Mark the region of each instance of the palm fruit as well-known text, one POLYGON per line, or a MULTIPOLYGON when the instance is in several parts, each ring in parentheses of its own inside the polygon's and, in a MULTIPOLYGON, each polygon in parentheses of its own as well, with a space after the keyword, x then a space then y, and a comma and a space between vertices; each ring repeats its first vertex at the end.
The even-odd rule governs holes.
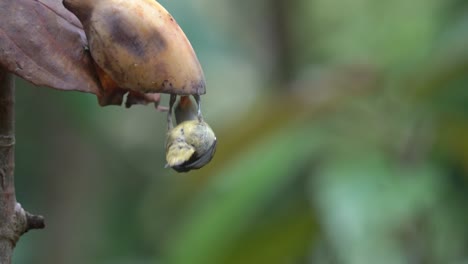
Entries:
POLYGON ((121 88, 142 93, 166 93, 184 95, 205 94, 205 80, 203 72, 192 46, 174 19, 159 3, 154 0, 64 0, 63 3, 66 8, 76 15, 82 24, 87 38, 91 55, 97 65, 121 88))

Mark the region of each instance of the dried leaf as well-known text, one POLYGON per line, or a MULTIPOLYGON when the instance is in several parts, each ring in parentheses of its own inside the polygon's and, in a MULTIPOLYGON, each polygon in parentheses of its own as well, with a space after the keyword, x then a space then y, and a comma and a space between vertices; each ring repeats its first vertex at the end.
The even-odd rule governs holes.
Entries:
POLYGON ((20 0, 16 1, 3 1, 0 5, 0 64, 4 67, 21 77, 37 85, 43 85, 62 90, 75 90, 87 92, 99 93, 99 84, 92 69, 92 61, 85 51, 86 41, 80 22, 62 6, 61 2, 48 0, 42 1, 20 0))

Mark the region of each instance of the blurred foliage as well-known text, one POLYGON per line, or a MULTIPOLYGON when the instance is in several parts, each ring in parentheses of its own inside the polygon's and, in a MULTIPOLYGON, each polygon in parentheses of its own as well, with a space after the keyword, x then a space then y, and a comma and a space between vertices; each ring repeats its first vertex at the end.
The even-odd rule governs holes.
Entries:
POLYGON ((94 96, 38 89, 18 80, 16 172, 18 198, 28 210, 46 215, 47 229, 29 233, 21 239, 16 252, 16 263, 168 263, 172 264, 247 263, 337 263, 352 264, 375 263, 468 263, 468 210, 468 48, 468 3, 462 0, 381 1, 363 0, 230 1, 194 0, 190 1, 160 1, 174 16, 189 37, 204 68, 208 85, 203 101, 204 115, 217 134, 219 143, 215 159, 203 169, 181 175, 164 168, 165 115, 149 107, 118 108, 112 107, 99 108, 94 96))

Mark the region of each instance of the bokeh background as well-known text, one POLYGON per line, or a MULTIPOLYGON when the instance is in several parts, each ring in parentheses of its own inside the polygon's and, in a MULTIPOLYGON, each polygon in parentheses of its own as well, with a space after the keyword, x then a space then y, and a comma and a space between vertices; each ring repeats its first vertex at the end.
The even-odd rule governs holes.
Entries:
POLYGON ((198 55, 207 79, 207 94, 202 98, 204 115, 218 135, 218 150, 212 162, 201 170, 181 175, 164 168, 165 114, 156 111, 153 106, 125 108, 113 106, 100 108, 94 95, 39 88, 17 80, 17 117, 16 182, 18 199, 29 211, 46 216, 46 230, 28 232, 20 241, 15 252, 15 263, 88 264, 165 263, 170 264, 279 263, 362 264, 373 263, 468 264, 468 2, 464 0, 257 0, 166 0, 161 2, 173 15, 186 33, 198 55))

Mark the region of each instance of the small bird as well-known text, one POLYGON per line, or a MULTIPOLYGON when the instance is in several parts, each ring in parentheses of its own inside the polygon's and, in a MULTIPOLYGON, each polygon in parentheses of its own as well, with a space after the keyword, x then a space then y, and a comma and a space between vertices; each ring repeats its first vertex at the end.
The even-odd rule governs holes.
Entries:
POLYGON ((193 169, 198 169, 210 162, 214 155, 216 148, 217 140, 213 131, 210 127, 203 119, 200 108, 200 96, 194 96, 197 106, 195 106, 189 96, 182 96, 179 101, 174 111, 175 113, 177 126, 173 128, 172 121, 172 109, 177 97, 176 95, 171 95, 168 117, 168 130, 166 144, 166 157, 167 163, 166 167, 170 167, 179 172, 187 172, 193 169))

